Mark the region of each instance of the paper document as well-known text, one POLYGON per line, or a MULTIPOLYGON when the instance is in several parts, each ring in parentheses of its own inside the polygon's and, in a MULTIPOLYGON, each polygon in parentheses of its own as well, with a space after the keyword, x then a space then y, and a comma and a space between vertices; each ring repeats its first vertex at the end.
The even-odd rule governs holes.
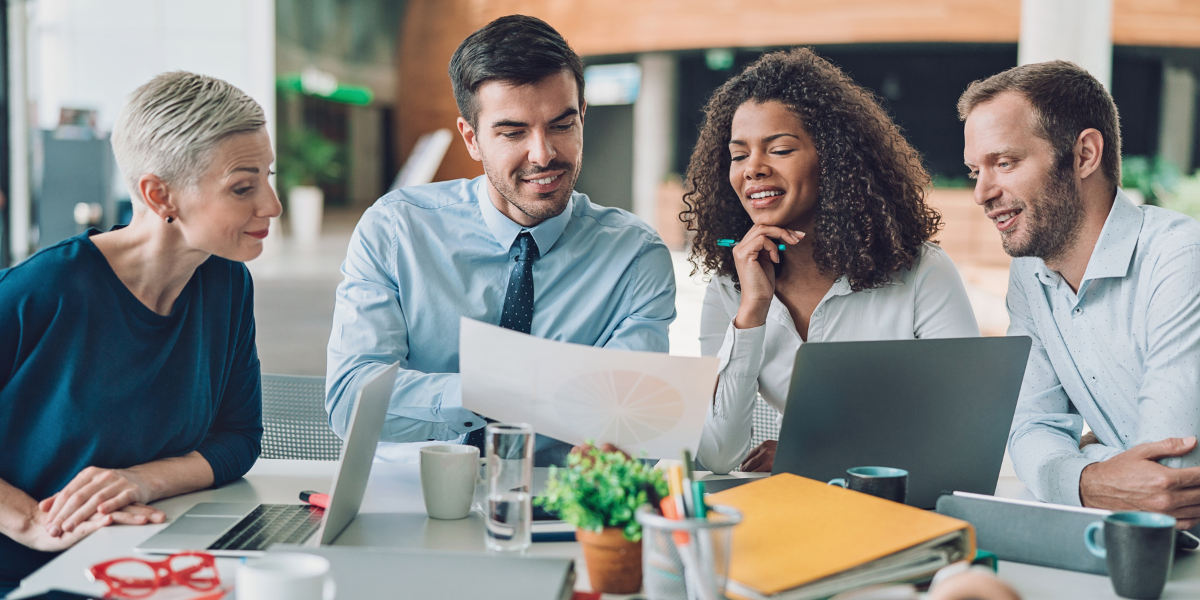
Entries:
POLYGON ((577 445, 592 439, 597 445, 611 443, 637 457, 644 451, 649 458, 677 457, 683 447, 696 451, 716 383, 718 361, 717 357, 681 357, 658 353, 606 349, 548 340, 463 318, 460 329, 460 368, 464 408, 498 421, 531 423, 535 432, 577 445))

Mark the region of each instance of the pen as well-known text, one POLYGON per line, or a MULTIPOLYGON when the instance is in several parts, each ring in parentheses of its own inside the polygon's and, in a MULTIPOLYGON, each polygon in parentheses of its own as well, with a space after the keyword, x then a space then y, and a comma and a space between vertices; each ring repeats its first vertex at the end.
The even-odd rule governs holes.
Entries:
POLYGON ((310 490, 301 491, 299 497, 301 501, 319 507, 323 509, 327 509, 329 504, 329 495, 310 490))
POLYGON ((677 465, 671 465, 668 471, 668 484, 671 495, 676 505, 676 511, 679 519, 685 519, 688 517, 683 493, 683 471, 681 466, 677 465))
MULTIPOLYGON (((738 240, 730 239, 718 239, 716 243, 720 247, 731 247, 735 246, 738 242, 738 240)), ((778 250, 786 250, 786 245, 782 243, 778 244, 778 250)))

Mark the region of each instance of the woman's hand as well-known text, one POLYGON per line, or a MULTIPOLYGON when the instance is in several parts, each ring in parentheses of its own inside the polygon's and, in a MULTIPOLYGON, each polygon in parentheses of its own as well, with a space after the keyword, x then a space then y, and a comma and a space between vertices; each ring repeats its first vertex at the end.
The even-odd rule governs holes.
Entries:
POLYGON ((739 468, 744 472, 771 472, 773 465, 777 442, 776 440, 766 440, 753 450, 749 454, 739 468))
POLYGON ((48 534, 54 537, 73 532, 75 528, 91 521, 94 515, 111 516, 110 522, 126 524, 144 524, 148 522, 162 522, 165 516, 161 511, 144 505, 153 499, 147 485, 130 470, 116 470, 88 467, 79 473, 63 490, 39 503, 39 510, 46 514, 45 527, 48 534))
POLYGON ((755 328, 764 324, 775 289, 775 266, 781 259, 778 245, 781 241, 787 244, 797 244, 804 237, 804 233, 766 225, 754 225, 732 250, 741 290, 741 303, 733 325, 739 329, 755 328))
POLYGON ((36 506, 28 518, 28 526, 14 538, 17 542, 36 550, 50 552, 62 551, 70 547, 97 530, 112 523, 113 516, 94 512, 91 517, 74 527, 72 531, 53 535, 49 534, 49 515, 36 506))

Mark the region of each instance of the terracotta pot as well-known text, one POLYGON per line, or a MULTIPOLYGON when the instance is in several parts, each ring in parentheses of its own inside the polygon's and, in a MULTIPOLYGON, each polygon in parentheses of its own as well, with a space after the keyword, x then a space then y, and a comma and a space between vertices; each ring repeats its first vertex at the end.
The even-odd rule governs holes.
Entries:
POLYGON ((642 546, 640 542, 634 543, 624 539, 622 529, 608 526, 599 533, 581 529, 576 530, 576 539, 582 545, 592 591, 613 594, 631 594, 640 591, 642 583, 642 546))

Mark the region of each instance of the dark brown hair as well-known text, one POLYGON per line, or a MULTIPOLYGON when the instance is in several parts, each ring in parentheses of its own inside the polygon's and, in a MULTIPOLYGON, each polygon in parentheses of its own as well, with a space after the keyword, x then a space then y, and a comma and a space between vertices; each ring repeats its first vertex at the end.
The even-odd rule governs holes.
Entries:
POLYGON ((909 145, 872 94, 808 48, 766 54, 719 88, 705 107, 705 121, 687 171, 686 209, 679 217, 695 235, 690 257, 694 273, 699 270, 738 279, 730 249, 717 246, 719 238, 740 239, 754 225, 729 182, 731 125, 736 110, 745 103, 781 102, 796 114, 814 142, 819 162, 819 193, 812 254, 821 272, 833 278, 846 276, 854 292, 887 284, 892 274, 913 264, 923 243, 933 237, 941 226, 941 215, 924 201, 930 180, 917 151, 909 145))
POLYGON ((1121 180, 1121 142, 1118 110, 1110 95, 1103 85, 1085 70, 1071 62, 1056 60, 1019 66, 970 84, 958 102, 959 119, 964 121, 975 108, 1006 92, 1017 92, 1032 105, 1035 115, 1035 134, 1050 144, 1060 169, 1070 164, 1074 157, 1074 148, 1080 132, 1092 128, 1100 132, 1104 142, 1101 158, 1101 170, 1115 188, 1121 180))
POLYGON ((561 35, 547 23, 535 17, 520 15, 509 15, 497 19, 468 36, 458 47, 452 57, 448 69, 456 102, 461 115, 472 127, 476 129, 479 110, 477 93, 480 86, 489 81, 497 80, 519 85, 531 84, 564 71, 571 72, 577 85, 578 100, 581 111, 584 104, 584 78, 582 61, 561 35))

